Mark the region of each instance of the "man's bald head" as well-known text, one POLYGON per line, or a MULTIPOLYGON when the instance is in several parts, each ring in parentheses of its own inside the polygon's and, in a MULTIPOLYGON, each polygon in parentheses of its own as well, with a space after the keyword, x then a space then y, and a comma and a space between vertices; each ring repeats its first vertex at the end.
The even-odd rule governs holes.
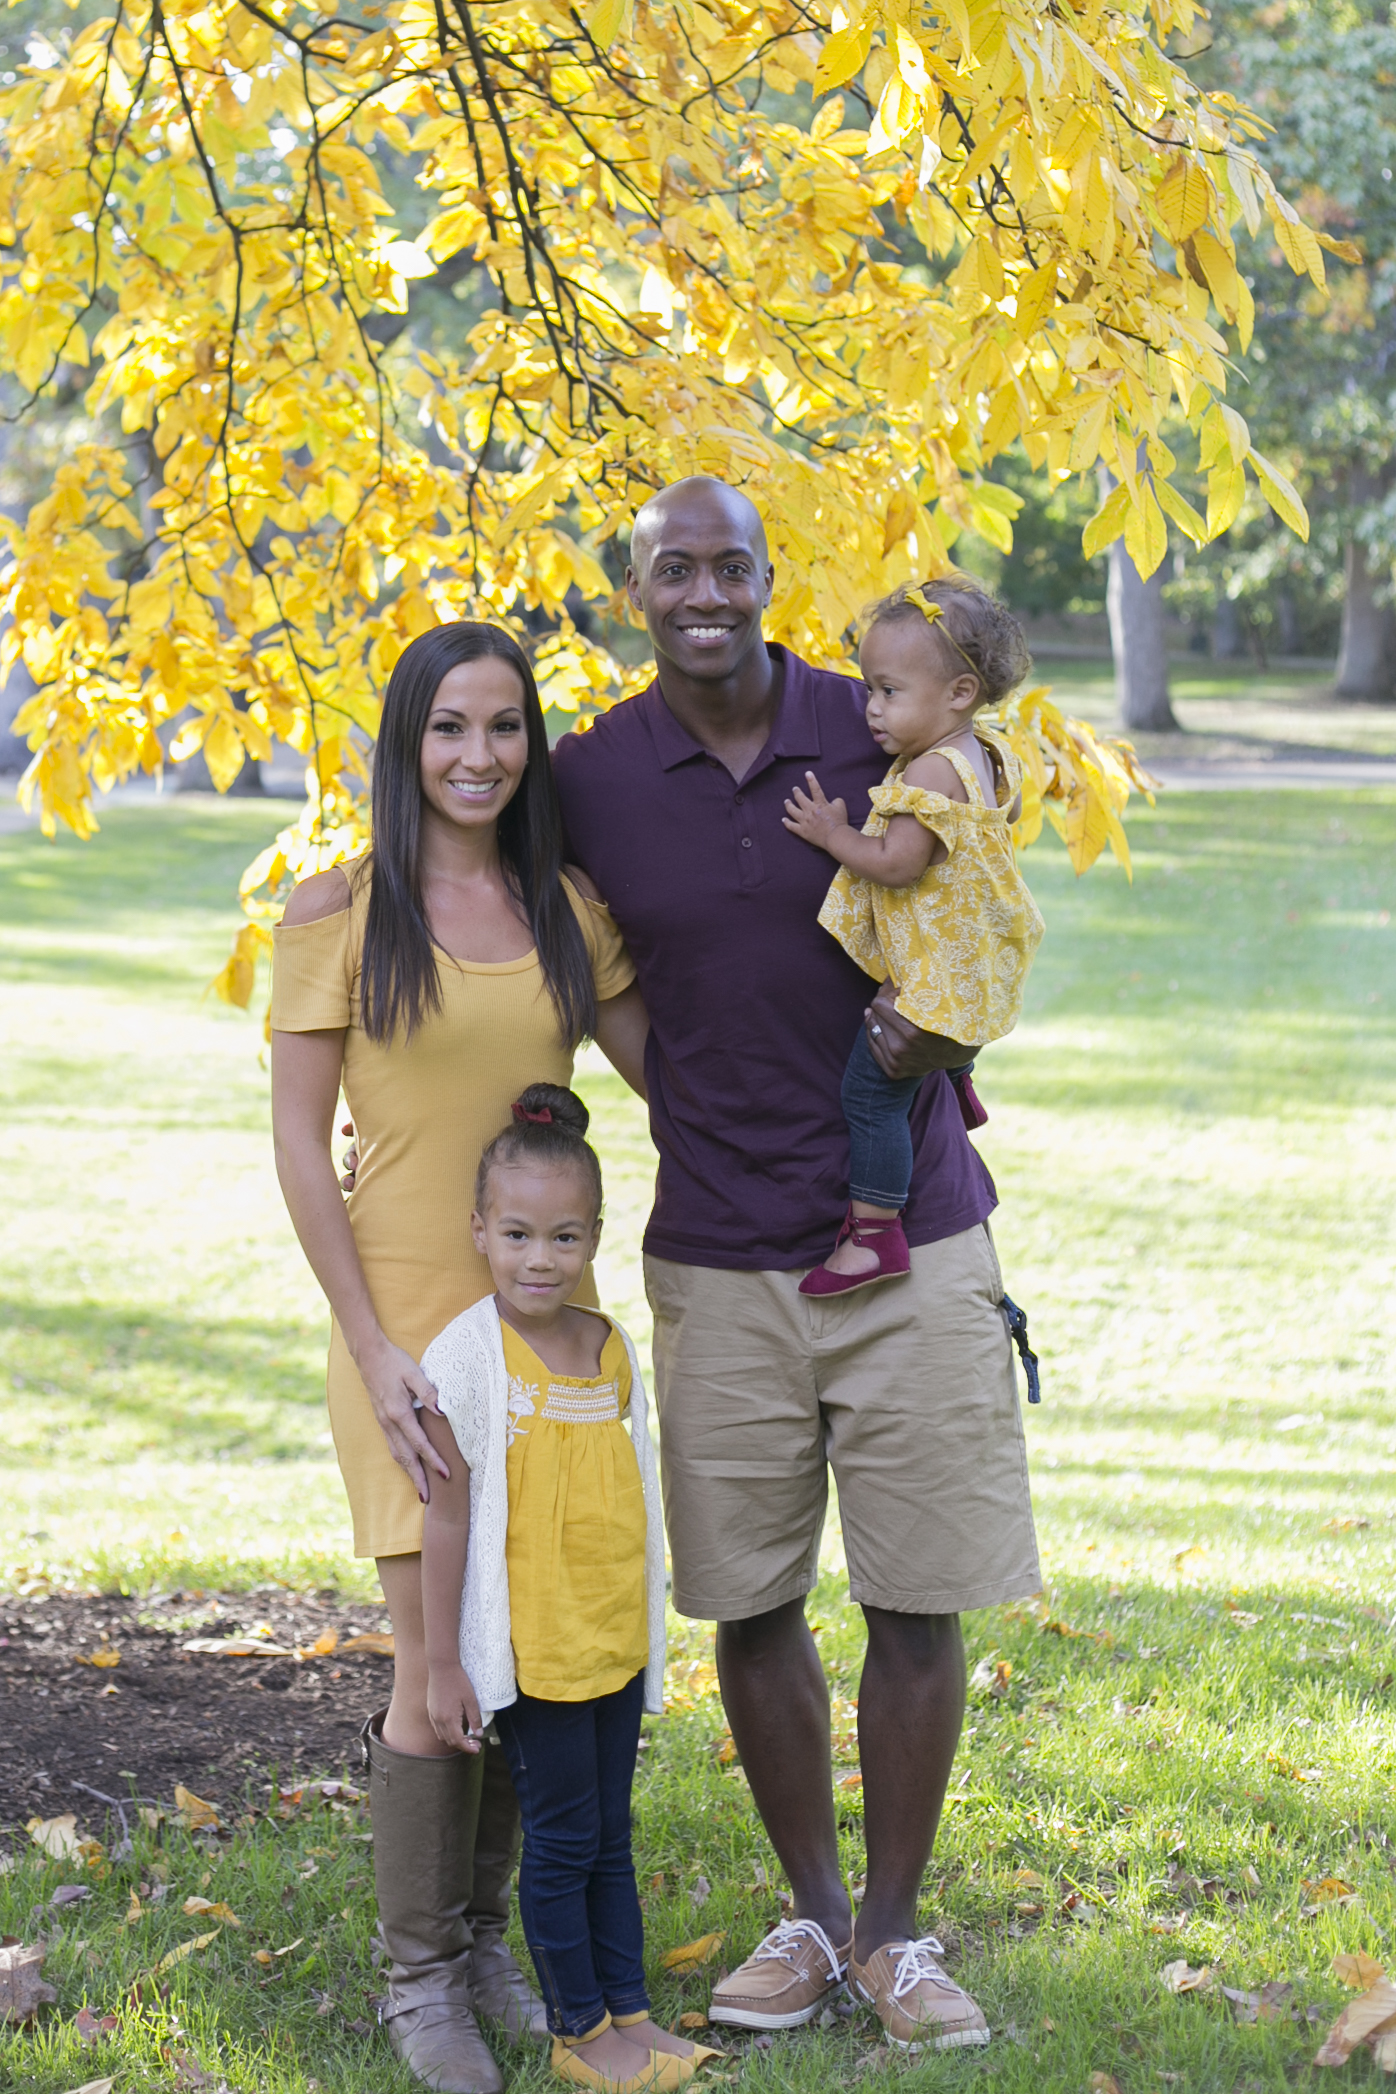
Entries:
POLYGON ((710 477, 696 475, 682 479, 659 491, 641 506, 635 515, 630 544, 630 565, 642 578, 655 551, 662 547, 671 533, 681 540, 696 528, 710 534, 714 524, 724 528, 732 543, 749 549, 762 572, 770 565, 763 521, 754 503, 742 492, 710 477))

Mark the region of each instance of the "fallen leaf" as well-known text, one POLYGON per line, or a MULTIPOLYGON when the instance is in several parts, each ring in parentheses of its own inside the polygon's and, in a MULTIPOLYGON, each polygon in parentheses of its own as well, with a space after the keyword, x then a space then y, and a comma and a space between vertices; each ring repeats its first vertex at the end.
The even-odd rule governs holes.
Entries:
POLYGON ((84 2083, 81 2087, 71 2090, 71 2094, 109 2094, 114 2085, 114 2077, 107 2077, 84 2083))
POLYGON ((1317 1903, 1340 1902, 1357 1895, 1352 1886, 1343 1880, 1334 1876, 1329 1876, 1317 1881, 1304 1879, 1301 1886, 1317 1903))
POLYGON ((717 1764, 725 1766, 734 1764, 739 1756, 730 1730, 713 1741, 711 1747, 712 1755, 717 1764))
POLYGON ((1261 1878, 1255 1868, 1247 1864, 1241 1871, 1241 1877, 1243 1888, 1243 1895, 1259 1892, 1262 1888, 1261 1878))
POLYGON ((187 1642, 182 1647, 185 1652, 198 1655, 252 1657, 294 1657, 296 1653, 293 1647, 280 1645, 265 1639, 244 1636, 225 1638, 197 1638, 187 1642))
POLYGON ((40 2006, 56 2002, 56 1991, 42 1980, 42 1968, 48 1949, 46 1943, 41 1940, 31 1944, 14 1943, 0 1948, 0 2023, 22 2024, 34 2018, 40 2006))
POLYGON ((61 1909, 67 1906, 90 1898, 92 1894, 90 1886, 82 1885, 59 1885, 49 1902, 54 1909, 61 1909))
POLYGON ((677 2026, 681 2029, 698 2029, 708 2026, 708 2017, 706 2013, 695 2011, 680 2014, 677 2026))
POLYGON ((129 1902, 127 1912, 117 1925, 127 1928, 137 1923, 144 1915, 144 1909, 141 1904, 140 1898, 136 1890, 132 1888, 129 1893, 129 1902))
POLYGON ((1166 1935, 1180 1931, 1187 1926, 1187 1915, 1175 1915, 1173 1916, 1161 1916, 1149 1922, 1148 1929, 1151 1933, 1166 1935))
POLYGON ((392 1657, 395 1653, 394 1637, 391 1633, 379 1632, 368 1632, 350 1637, 338 1646, 339 1654, 363 1652, 392 1657))
POLYGON ((1090 2094, 1120 2094, 1119 2084, 1113 2076, 1100 2070, 1091 2073, 1087 2084, 1090 2094))
POLYGON ((1056 2024, 1048 2017, 1044 2015, 1039 2024, 1039 2028, 1041 2032, 1050 2034, 1056 2032, 1056 2024))
POLYGON ((297 1937, 294 1941, 273 1952, 274 1957, 279 1958, 287 1956, 304 1943, 305 1937, 297 1937))
POLYGON ((1272 1980, 1264 1984, 1260 1989, 1257 2019, 1262 2023, 1288 2017, 1291 2011, 1290 2001, 1295 1987, 1291 1982, 1283 1980, 1272 1980))
POLYGON ((1389 2031, 1376 2037, 1371 2044, 1377 2064, 1384 2073, 1396 2072, 1396 2032, 1389 2031))
POLYGON ((111 2014, 98 2017, 85 2005, 74 2018, 73 2027, 83 2042, 93 2044, 111 2036, 119 2026, 118 2016, 111 2014))
POLYGON ((1385 1976, 1384 1967, 1368 1954, 1359 1951, 1354 1953, 1340 1953, 1334 1956, 1331 1967, 1334 1975, 1342 1982, 1355 1990, 1366 1990, 1385 1976))
POLYGON ((1194 1992, 1205 1992, 1211 1989, 1214 1974, 1210 1965, 1194 1969, 1188 1963, 1186 1958, 1182 1958, 1164 1968, 1160 1975, 1165 1988, 1175 1994, 1194 1992))
POLYGON ((1010 1661, 987 1656, 976 1666, 969 1683, 972 1690, 985 1691, 993 1698, 1001 1699, 1008 1695, 1013 1667, 1010 1661))
POLYGON ((110 1645, 104 1640, 97 1650, 89 1654, 74 1653, 74 1662, 100 1669, 113 1669, 121 1663, 121 1653, 118 1649, 110 1645))
POLYGON ((652 1875, 649 1886, 651 1890, 662 1890, 665 1886, 665 1873, 661 1870, 652 1875))
POLYGON ((711 1886, 709 1880, 700 1873, 690 1888, 688 1896, 696 1912, 707 1902, 711 1894, 711 1886))
POLYGON ((322 1657, 335 1654, 338 1643, 338 1631, 332 1628, 324 1631, 308 1646, 295 1646, 295 1656, 302 1662, 313 1657, 322 1657))
POLYGON ((1010 1880, 1015 1887, 1027 1889, 1041 1889, 1046 1887, 1046 1880, 1040 1873, 1025 1867, 1017 1870, 1010 1880))
POLYGON ((157 1977, 177 1965, 191 1955, 205 1948, 218 1938, 218 1929, 193 1938, 179 1945, 160 1960, 154 1967, 154 1973, 157 1977))
POLYGON ((264 1949, 260 1949, 252 1953, 252 1960, 263 1967, 269 1967, 273 1960, 272 1954, 264 1949))
POLYGON ((713 1960, 725 1940, 725 1933, 715 1931, 664 1953, 660 1960, 662 1967, 680 1975, 686 1974, 713 1960))
POLYGON ((1316 2065, 1338 2066, 1343 2064, 1357 2046, 1396 2027, 1396 1984, 1382 1977, 1359 1997, 1345 2005, 1313 2060, 1316 2065))
POLYGON ((193 2055, 187 2052, 178 2052, 175 2056, 175 2081, 178 2086, 197 2090, 213 2085, 216 2078, 204 2070, 193 2055))
POLYGON ((230 1907, 222 1901, 211 1901, 200 1896, 192 1896, 184 1902, 182 1909, 186 1916, 208 1915, 213 1918, 239 1928, 242 1924, 230 1907))
POLYGON ((849 1791, 856 1791, 861 1789, 863 1785, 863 1777, 861 1772, 853 1772, 840 1778, 836 1785, 839 1789, 849 1791))
POLYGON ((1323 1523, 1322 1531, 1342 1532, 1365 1529, 1371 1524, 1366 1518, 1336 1516, 1323 1523))
POLYGON ((1219 1989, 1232 2008, 1235 2020, 1240 2023, 1253 2023, 1258 2020, 1261 2001, 1259 1993, 1223 1986, 1219 1989))
POLYGON ((174 1791, 176 1805, 183 1822, 189 1830, 218 1829, 221 1822, 215 1807, 178 1783, 174 1791))
POLYGON ((27 1821, 26 1828, 32 1840, 53 1859, 77 1858, 81 1843, 76 1832, 76 1816, 69 1812, 48 1820, 41 1820, 36 1817, 27 1821))

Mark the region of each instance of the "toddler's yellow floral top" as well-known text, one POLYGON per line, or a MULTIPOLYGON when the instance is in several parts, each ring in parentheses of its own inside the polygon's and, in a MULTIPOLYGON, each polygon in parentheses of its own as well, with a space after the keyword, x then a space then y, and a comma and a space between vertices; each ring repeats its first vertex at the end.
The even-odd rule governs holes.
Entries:
POLYGON ((1019 792, 1022 766, 1006 742, 987 728, 976 727, 976 737, 998 758, 999 804, 988 807, 972 764, 952 746, 943 749, 966 787, 968 803, 902 783, 907 758, 898 758, 871 797, 872 811, 862 833, 881 837, 895 814, 910 814, 944 842, 949 855, 911 886, 893 890, 839 869, 818 918, 869 976, 897 984, 896 1010, 918 1028, 976 1047, 1009 1033, 1019 1017, 1027 972, 1044 929, 1042 917, 1017 867, 1007 813, 1019 792))

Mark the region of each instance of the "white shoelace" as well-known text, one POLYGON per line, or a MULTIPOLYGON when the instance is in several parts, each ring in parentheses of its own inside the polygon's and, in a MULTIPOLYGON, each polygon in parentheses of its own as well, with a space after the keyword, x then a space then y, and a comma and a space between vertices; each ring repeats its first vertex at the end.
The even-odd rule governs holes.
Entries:
POLYGON ((827 1935, 819 1924, 810 1920, 782 1921, 757 1947, 750 1960, 780 1960, 795 1968, 795 1950, 804 1941, 815 1946, 828 1963, 832 1983, 841 1982, 843 1972, 827 1935))
POLYGON ((899 1999, 913 1991, 918 1983, 927 1980, 948 1991, 957 1993, 960 1989, 931 1958, 947 1953, 934 1935, 908 1942, 898 1953, 894 1968, 893 1999, 899 1999))

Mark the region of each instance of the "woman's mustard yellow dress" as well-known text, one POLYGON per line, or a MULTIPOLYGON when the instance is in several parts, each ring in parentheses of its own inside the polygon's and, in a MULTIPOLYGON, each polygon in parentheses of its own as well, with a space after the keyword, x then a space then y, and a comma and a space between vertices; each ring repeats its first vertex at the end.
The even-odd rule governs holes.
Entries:
POLYGON ((512 1645, 520 1691, 552 1702, 590 1700, 618 1692, 647 1665, 649 1646, 645 1573, 646 1514, 638 1460, 625 1423, 632 1379, 624 1341, 610 1325, 595 1377, 556 1374, 502 1318, 501 1331, 508 1381, 506 1558, 512 1645))
MULTIPOLYGON (((275 930, 271 1025, 281 1031, 345 1030, 342 1085, 357 1137, 361 1162, 347 1207, 371 1296, 384 1334, 418 1361, 434 1335, 493 1288, 488 1266, 475 1250, 469 1228, 475 1174, 482 1149, 509 1121, 511 1102, 533 1081, 570 1084, 574 1053, 561 1035, 537 955, 490 965, 439 958, 442 1007, 407 1039, 373 1042, 361 1028, 359 993, 360 968, 371 873, 361 860, 349 868, 350 904, 335 916, 275 930)), ((326 1383, 331 1425, 352 1512, 356 1555, 379 1556, 415 1553, 421 1548, 422 1507, 405 1473, 395 1464, 340 1331, 333 1324, 326 1383)), ((620 994, 634 979, 633 966, 608 912, 563 883, 589 950, 598 1001, 620 994)), ((579 1300, 595 1300, 589 1273, 579 1300)))

